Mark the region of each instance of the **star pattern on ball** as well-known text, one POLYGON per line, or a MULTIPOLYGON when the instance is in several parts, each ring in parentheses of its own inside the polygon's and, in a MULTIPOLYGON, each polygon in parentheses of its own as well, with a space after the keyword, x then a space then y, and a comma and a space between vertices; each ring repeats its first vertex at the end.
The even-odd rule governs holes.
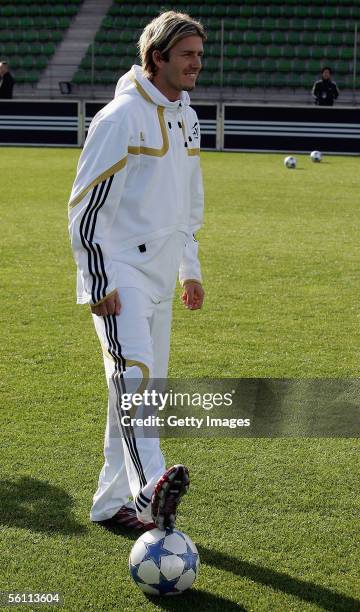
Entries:
POLYGON ((186 541, 185 540, 187 549, 185 553, 179 554, 176 555, 183 561, 184 565, 184 572, 188 570, 193 569, 195 572, 196 566, 196 562, 199 556, 197 552, 196 554, 190 547, 186 541))
POLYGON ((161 595, 164 594, 173 593, 171 592, 178 593, 179 591, 180 590, 176 588, 176 584, 177 584, 179 580, 179 576, 174 579, 170 580, 163 576, 164 575, 160 572, 159 582, 155 584, 148 585, 158 590, 161 595))
POLYGON ((175 554, 163 547, 164 543, 165 537, 160 540, 152 544, 150 543, 145 543, 146 552, 142 560, 142 562, 149 560, 153 561, 160 570, 160 564, 163 557, 175 554))
POLYGON ((139 564, 135 565, 130 564, 130 571, 132 576, 136 583, 145 584, 147 584, 143 579, 139 577, 138 572, 138 571, 141 564, 140 562, 139 564))

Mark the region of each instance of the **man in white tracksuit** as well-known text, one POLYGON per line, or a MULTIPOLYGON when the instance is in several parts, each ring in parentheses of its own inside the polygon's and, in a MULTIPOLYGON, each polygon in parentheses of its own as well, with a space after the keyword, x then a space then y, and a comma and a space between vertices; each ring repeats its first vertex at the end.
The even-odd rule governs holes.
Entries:
POLYGON ((200 69, 205 37, 202 25, 187 16, 169 10, 148 24, 139 41, 143 67, 135 66, 119 80, 114 99, 93 118, 79 164, 69 203, 69 224, 72 246, 77 266, 77 303, 88 303, 92 310, 95 327, 102 347, 109 390, 108 418, 104 446, 105 462, 101 472, 91 511, 92 521, 112 520, 132 528, 174 527, 176 507, 189 485, 188 469, 181 464, 166 470, 158 439, 141 436, 135 428, 124 424, 123 394, 144 390, 152 379, 167 377, 171 322, 172 300, 178 274, 184 289, 182 300, 190 310, 201 308, 204 296, 195 233, 201 227, 203 210, 203 190, 199 159, 200 143, 199 123, 195 111, 189 107, 188 91, 193 89, 200 69))

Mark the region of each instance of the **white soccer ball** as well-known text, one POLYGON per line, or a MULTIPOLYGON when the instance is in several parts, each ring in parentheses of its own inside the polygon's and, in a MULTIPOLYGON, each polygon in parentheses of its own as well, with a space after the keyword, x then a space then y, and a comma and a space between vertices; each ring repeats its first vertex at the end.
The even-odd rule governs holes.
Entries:
POLYGON ((191 587, 196 578, 199 567, 199 556, 196 546, 186 534, 176 529, 163 531, 158 529, 153 529, 140 536, 132 548, 129 559, 129 567, 132 577, 139 588, 148 594, 157 595, 168 595, 179 594, 191 587))
POLYGON ((284 160, 284 164, 287 168, 292 169, 296 168, 296 158, 292 156, 287 156, 284 160))
POLYGON ((312 151, 310 155, 311 160, 314 162, 321 162, 322 158, 322 153, 319 151, 312 151))

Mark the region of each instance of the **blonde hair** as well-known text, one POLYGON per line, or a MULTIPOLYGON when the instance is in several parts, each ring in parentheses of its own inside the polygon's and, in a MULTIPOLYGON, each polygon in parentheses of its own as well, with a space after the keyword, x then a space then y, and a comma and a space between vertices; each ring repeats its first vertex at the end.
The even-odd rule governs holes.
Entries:
POLYGON ((161 54, 164 60, 168 61, 171 48, 180 40, 189 36, 200 36, 204 42, 207 36, 201 23, 192 19, 189 15, 172 11, 168 11, 163 13, 151 21, 144 29, 139 39, 138 44, 143 70, 147 77, 151 77, 156 74, 157 68, 152 57, 153 51, 158 50, 161 54))

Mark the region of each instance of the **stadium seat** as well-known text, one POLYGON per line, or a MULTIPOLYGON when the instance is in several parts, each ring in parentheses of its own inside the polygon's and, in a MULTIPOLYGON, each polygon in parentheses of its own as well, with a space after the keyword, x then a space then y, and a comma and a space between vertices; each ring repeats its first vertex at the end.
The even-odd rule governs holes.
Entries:
MULTIPOLYGON (((351 0, 299 0, 272 0, 266 5, 260 0, 247 0, 243 3, 225 0, 208 0, 205 4, 197 0, 187 0, 178 2, 175 9, 188 13, 202 21, 206 27, 208 38, 205 48, 204 68, 198 84, 206 86, 219 85, 221 48, 221 18, 224 26, 224 86, 257 86, 294 87, 311 85, 325 61, 338 68, 337 72, 345 77, 352 64, 353 32, 353 19, 359 15, 358 8, 351 0)), ((113 83, 120 71, 125 71, 136 56, 136 42, 143 26, 163 8, 170 8, 156 0, 146 2, 115 0, 95 37, 97 65, 103 67, 96 71, 96 82, 113 83)), ((88 53, 83 60, 78 78, 83 82, 91 67, 91 57, 88 53)), ((28 13, 21 16, 29 29, 37 29, 33 20, 41 18, 28 13)), ((11 39, 0 31, 0 49, 4 43, 13 43, 16 27, 11 27, 11 39)), ((55 32, 63 31, 66 23, 58 24, 42 28, 55 32)), ((6 19, 19 19, 18 13, 12 10, 6 19)), ((60 8, 57 18, 70 19, 60 8)), ((55 1, 53 5, 65 7, 65 3, 55 1)), ((55 18, 54 11, 48 11, 48 18, 55 18)))

